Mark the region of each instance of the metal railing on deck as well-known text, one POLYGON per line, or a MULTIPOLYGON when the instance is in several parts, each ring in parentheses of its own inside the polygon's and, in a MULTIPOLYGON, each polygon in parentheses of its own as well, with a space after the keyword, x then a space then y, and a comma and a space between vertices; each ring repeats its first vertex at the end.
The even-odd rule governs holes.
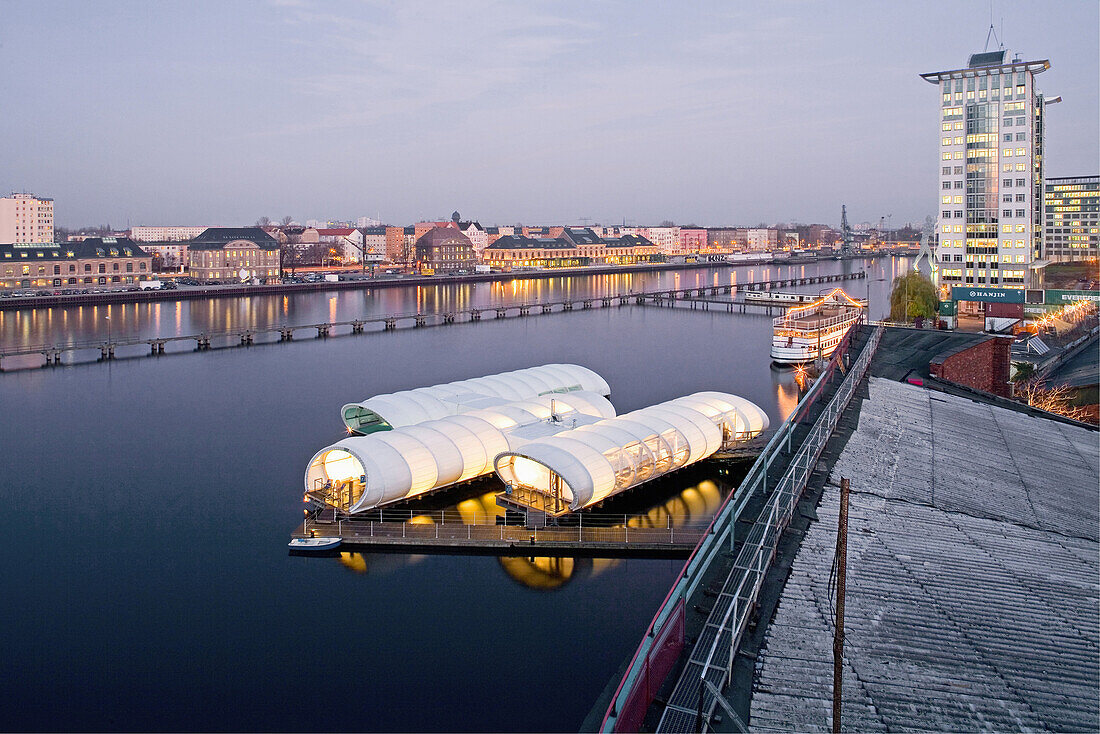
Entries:
POLYGON ((603 514, 580 516, 575 524, 529 527, 523 524, 497 522, 503 519, 492 515, 463 515, 457 512, 438 511, 419 513, 412 511, 389 511, 386 515, 371 513, 370 517, 338 518, 324 522, 306 517, 300 531, 294 533, 292 537, 340 537, 351 542, 357 539, 367 542, 370 538, 417 541, 483 541, 583 543, 588 544, 668 545, 682 547, 697 542, 709 526, 709 521, 686 515, 664 515, 656 520, 646 515, 603 514))
MULTIPOLYGON (((837 373, 845 373, 852 336, 861 326, 857 324, 846 332, 820 376, 803 397, 792 413, 778 428, 737 489, 729 495, 716 513, 704 536, 689 558, 649 626, 611 701, 600 728, 602 732, 636 730, 642 721, 637 711, 632 711, 624 718, 624 707, 637 705, 636 688, 652 688, 648 679, 651 658, 661 652, 657 643, 665 637, 661 632, 668 623, 679 624, 674 612, 682 614, 684 602, 694 595, 703 579, 704 573, 717 555, 733 547, 735 526, 748 501, 758 492, 767 492, 767 472, 783 451, 790 453, 793 433, 837 373)), ((877 327, 857 362, 864 371, 880 338, 882 329, 877 327)))
POLYGON ((691 670, 686 671, 672 697, 658 727, 658 731, 689 731, 681 725, 689 715, 695 725, 690 731, 706 731, 717 706, 727 707, 720 694, 731 682, 735 654, 758 597, 761 586, 775 556, 780 537, 788 525, 819 457, 867 369, 876 349, 883 330, 876 327, 860 356, 803 441, 741 549, 708 620, 708 626, 712 625, 721 602, 728 604, 698 671, 698 681, 690 681, 691 670), (683 696, 690 690, 697 690, 698 705, 694 712, 682 711, 683 696))

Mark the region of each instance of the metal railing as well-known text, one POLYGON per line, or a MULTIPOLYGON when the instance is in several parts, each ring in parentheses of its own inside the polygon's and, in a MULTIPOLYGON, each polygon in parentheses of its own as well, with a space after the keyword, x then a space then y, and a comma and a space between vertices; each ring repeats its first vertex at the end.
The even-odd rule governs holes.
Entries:
MULTIPOLYGON (((883 330, 876 327, 860 356, 803 441, 741 549, 719 595, 728 605, 714 632, 714 637, 701 664, 697 682, 698 706, 694 712, 694 731, 706 731, 716 708, 724 704, 720 692, 731 684, 735 654, 756 603, 761 586, 775 556, 781 534, 789 524, 819 457, 867 369, 876 349, 883 330)), ((683 731, 684 712, 670 706, 662 717, 658 731, 683 731)), ((716 618, 717 602, 707 623, 716 618)), ((680 682, 692 688, 685 675, 680 682)), ((676 690, 670 700, 671 705, 677 700, 676 690)))
MULTIPOLYGON (((737 489, 729 495, 716 513, 702 540, 691 555, 650 624, 610 703, 600 728, 602 732, 620 731, 618 724, 625 705, 633 699, 634 691, 648 671, 648 662, 662 630, 673 618, 674 611, 695 594, 703 580, 704 572, 718 555, 733 547, 735 526, 750 499, 759 492, 767 493, 767 474, 772 465, 783 455, 791 453, 793 433, 819 399, 836 374, 845 372, 852 335, 861 327, 857 323, 844 335, 822 373, 802 398, 794 410, 777 429, 737 489)), ((882 328, 876 328, 857 362, 864 371, 881 336, 882 328)))
POLYGON ((425 513, 406 521, 392 519, 388 520, 337 519, 331 522, 319 522, 306 517, 301 528, 291 537, 338 537, 350 542, 357 540, 368 544, 372 538, 381 541, 440 541, 490 544, 494 541, 514 543, 556 543, 675 546, 682 547, 697 543, 707 528, 707 523, 694 519, 677 519, 670 515, 662 524, 642 524, 640 516, 607 515, 574 525, 531 527, 520 524, 506 524, 502 522, 464 522, 457 518, 452 522, 443 522, 425 513))

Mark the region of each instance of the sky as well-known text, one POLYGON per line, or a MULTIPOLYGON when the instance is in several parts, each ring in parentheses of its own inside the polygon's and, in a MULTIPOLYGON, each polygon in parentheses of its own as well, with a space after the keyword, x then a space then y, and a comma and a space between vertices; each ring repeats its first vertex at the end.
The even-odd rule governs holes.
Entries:
MULTIPOLYGON (((722 225, 791 222, 839 224, 841 203, 853 222, 921 223, 938 205, 939 97, 919 73, 964 67, 969 54, 984 50, 992 12, 990 2, 869 1, 651 2, 647 0, 399 2, 349 0, 75 2, 0 0, 0 192, 27 191, 54 198, 57 225, 246 225, 261 217, 329 220, 371 216, 396 225, 460 214, 487 224, 601 223, 722 225)), ((1100 4, 1093 0, 993 1, 993 16, 1004 46, 1028 60, 1050 58, 1052 68, 1039 77, 1041 91, 1065 100, 1048 111, 1047 176, 1096 175, 1100 166, 1100 4)))

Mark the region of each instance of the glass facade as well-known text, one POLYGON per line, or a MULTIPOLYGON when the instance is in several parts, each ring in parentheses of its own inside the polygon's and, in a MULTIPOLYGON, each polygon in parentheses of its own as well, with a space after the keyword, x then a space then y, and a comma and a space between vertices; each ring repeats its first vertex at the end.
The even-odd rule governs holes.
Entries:
POLYGON ((1047 61, 1007 61, 1007 51, 973 55, 967 68, 921 75, 927 81, 939 84, 941 97, 941 174, 938 182, 939 206, 937 261, 940 286, 971 284, 1021 288, 1026 285, 1029 266, 1043 256, 1042 182, 1043 178, 1043 98, 1035 88, 1035 75, 1050 67, 1047 61))
POLYGON ((1046 179, 1045 195, 1044 250, 1046 257, 1055 262, 1096 261, 1100 255, 1100 176, 1046 179))

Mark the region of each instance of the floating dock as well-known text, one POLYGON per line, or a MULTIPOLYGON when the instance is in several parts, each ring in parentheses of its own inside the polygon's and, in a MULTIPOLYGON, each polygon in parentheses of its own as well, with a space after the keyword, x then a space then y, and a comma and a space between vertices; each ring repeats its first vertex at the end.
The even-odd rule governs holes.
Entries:
POLYGON ((521 525, 424 522, 399 522, 350 519, 324 521, 307 519, 293 531, 291 538, 320 537, 341 537, 341 550, 410 553, 453 553, 491 555, 686 558, 707 531, 709 518, 678 527, 671 523, 666 527, 632 527, 629 523, 609 527, 577 525, 530 528, 521 525))

